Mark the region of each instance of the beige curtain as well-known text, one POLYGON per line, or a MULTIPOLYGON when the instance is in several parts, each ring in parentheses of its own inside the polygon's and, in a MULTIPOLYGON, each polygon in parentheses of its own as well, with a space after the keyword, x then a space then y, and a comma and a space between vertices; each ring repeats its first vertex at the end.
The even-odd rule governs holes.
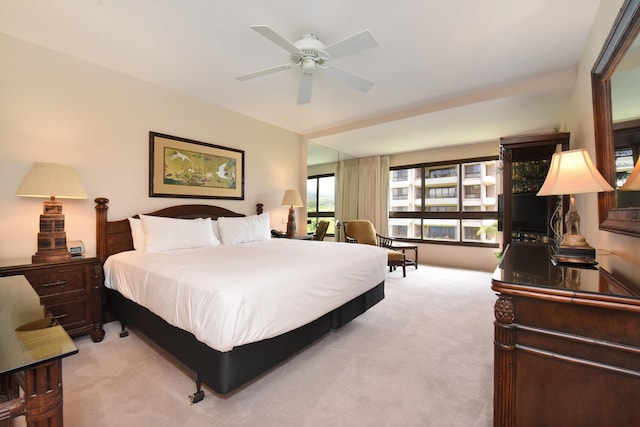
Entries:
POLYGON ((352 159, 340 161, 336 171, 336 219, 343 222, 355 219, 368 219, 372 222, 379 234, 388 235, 388 221, 389 199, 388 195, 389 173, 389 156, 375 156, 361 159, 352 159))
POLYGON ((358 217, 362 219, 369 219, 374 225, 378 233, 384 235, 388 235, 388 216, 389 204, 388 199, 389 177, 389 156, 373 156, 359 159, 358 217))
POLYGON ((343 222, 358 218, 358 200, 357 195, 359 190, 358 185, 358 175, 359 163, 358 159, 349 159, 340 161, 336 170, 336 187, 335 191, 336 205, 336 220, 343 222))

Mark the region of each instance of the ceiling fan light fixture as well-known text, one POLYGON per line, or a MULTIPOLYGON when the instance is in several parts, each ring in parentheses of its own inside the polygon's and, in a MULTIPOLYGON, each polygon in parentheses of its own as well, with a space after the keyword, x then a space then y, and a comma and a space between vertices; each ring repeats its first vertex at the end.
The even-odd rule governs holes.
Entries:
POLYGON ((316 68, 316 62, 314 58, 310 57, 306 57, 302 59, 301 64, 302 68, 305 73, 309 73, 309 74, 314 72, 316 68))

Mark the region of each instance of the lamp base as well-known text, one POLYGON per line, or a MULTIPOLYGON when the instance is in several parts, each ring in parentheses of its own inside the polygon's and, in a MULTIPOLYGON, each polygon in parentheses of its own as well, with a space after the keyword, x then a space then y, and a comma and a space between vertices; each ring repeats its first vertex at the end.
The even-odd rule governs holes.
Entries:
POLYGON ((580 234, 571 234, 567 233, 563 235, 561 243, 562 246, 573 247, 589 247, 585 237, 580 234))
POLYGON ((43 213, 40 217, 40 231, 37 237, 37 253, 32 256, 32 263, 44 263, 51 262, 66 261, 71 259, 71 255, 68 249, 66 239, 66 233, 64 230, 64 216, 62 213, 62 202, 53 199, 44 201, 43 206, 43 213))
POLYGON ((557 254, 570 257, 581 257, 595 259, 596 257, 596 252, 594 248, 589 246, 572 246, 560 245, 557 250, 557 254))
POLYGON ((289 238, 293 238, 296 234, 296 225, 294 209, 293 207, 290 207, 288 216, 287 227, 287 231, 286 233, 289 238))
MULTIPOLYGON (((71 254, 66 250, 61 250, 59 251, 54 251, 57 253, 53 253, 41 254, 37 253, 32 256, 32 263, 36 264, 39 263, 45 263, 67 261, 72 259, 71 254)), ((49 252, 54 252, 53 250, 49 252)))

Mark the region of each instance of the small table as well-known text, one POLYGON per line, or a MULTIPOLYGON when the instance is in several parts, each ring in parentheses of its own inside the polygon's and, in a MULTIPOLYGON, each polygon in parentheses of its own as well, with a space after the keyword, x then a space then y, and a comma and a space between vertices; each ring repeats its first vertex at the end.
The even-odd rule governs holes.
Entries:
POLYGON ((39 297, 24 276, 0 277, 0 340, 2 347, 0 358, 0 426, 11 426, 13 418, 24 415, 28 426, 44 425, 63 426, 62 401, 62 358, 75 354, 79 351, 63 327, 56 324, 55 319, 45 316, 45 309, 40 303, 39 297), (24 391, 22 398, 19 391, 20 386, 24 391))
POLYGON ((391 245, 388 247, 394 250, 401 251, 405 256, 405 263, 407 266, 414 265, 417 270, 418 266, 418 245, 411 243, 399 241, 392 241, 391 245), (414 259, 407 259, 405 250, 414 250, 414 259))

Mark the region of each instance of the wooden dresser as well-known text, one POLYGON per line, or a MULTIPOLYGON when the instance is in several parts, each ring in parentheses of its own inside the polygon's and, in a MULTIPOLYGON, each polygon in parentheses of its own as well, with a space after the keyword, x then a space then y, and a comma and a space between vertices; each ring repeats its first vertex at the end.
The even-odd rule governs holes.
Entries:
POLYGON ((101 264, 96 257, 89 257, 82 259, 74 259, 67 261, 31 264, 30 259, 20 260, 0 260, 0 277, 20 275, 24 275, 41 298, 41 302, 49 312, 68 333, 72 337, 90 333, 93 341, 97 342, 102 340, 104 336, 102 313, 102 292, 103 276, 101 264))
POLYGON ((614 255, 598 255, 598 265, 591 268, 573 268, 551 264, 552 246, 540 244, 511 243, 493 277, 492 288, 499 295, 495 305, 494 426, 623 426, 640 425, 640 412, 637 408, 640 397, 640 266, 626 263, 614 255))

